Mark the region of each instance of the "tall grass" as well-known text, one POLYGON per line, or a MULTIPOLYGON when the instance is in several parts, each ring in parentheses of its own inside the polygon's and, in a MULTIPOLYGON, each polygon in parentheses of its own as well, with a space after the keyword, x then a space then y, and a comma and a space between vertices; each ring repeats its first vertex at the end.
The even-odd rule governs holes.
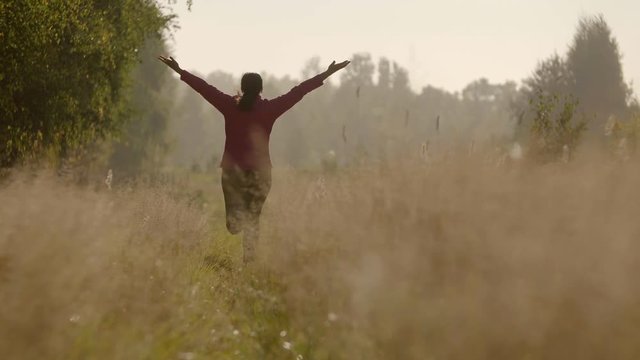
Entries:
POLYGON ((479 154, 429 164, 408 162, 340 170, 322 175, 284 170, 274 171, 274 185, 263 216, 259 261, 247 267, 240 266, 240 237, 225 234, 218 178, 191 179, 188 186, 103 190, 70 187, 46 176, 27 177, 15 176, 0 188, 0 346, 4 358, 31 359, 257 359, 637 359, 640 353, 640 284, 634 279, 640 268, 640 170, 635 163, 613 163, 584 158, 568 164, 488 166, 479 154), (199 196, 184 196, 185 189, 199 196))

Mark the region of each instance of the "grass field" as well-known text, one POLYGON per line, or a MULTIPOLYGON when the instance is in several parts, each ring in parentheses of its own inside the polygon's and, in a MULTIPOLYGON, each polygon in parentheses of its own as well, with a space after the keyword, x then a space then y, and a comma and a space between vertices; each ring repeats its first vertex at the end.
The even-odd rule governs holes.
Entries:
POLYGON ((227 235, 218 176, 196 174, 167 186, 127 186, 116 183, 112 192, 103 187, 74 187, 46 174, 14 174, 0 186, 0 357, 4 359, 616 359, 640 359, 640 243, 640 170, 636 161, 624 163, 580 159, 568 164, 496 166, 475 158, 461 157, 431 164, 415 163, 353 168, 325 174, 274 169, 274 185, 264 211, 258 263, 242 267, 240 237, 227 235))

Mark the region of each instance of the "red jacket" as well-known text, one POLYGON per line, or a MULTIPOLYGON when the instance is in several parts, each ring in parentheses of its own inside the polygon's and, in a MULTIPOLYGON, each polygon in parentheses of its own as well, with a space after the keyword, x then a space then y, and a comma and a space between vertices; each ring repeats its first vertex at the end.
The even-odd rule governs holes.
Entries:
POLYGON ((218 110, 222 113, 225 119, 225 130, 226 138, 223 158, 220 166, 224 169, 238 168, 244 170, 256 170, 272 167, 269 152, 269 139, 275 120, 302 99, 304 95, 319 87, 324 83, 320 75, 307 80, 296 86, 287 93, 271 100, 258 98, 251 111, 241 111, 238 107, 236 98, 224 93, 193 74, 183 70, 181 74, 181 79, 199 93, 218 110))

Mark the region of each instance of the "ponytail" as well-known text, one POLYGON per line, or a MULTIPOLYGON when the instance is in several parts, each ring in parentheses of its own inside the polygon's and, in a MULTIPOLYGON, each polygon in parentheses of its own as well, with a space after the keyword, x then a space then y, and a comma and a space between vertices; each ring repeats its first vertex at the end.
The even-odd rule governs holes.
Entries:
POLYGON ((254 92, 255 93, 247 93, 245 92, 239 100, 238 103, 238 108, 242 111, 251 111, 256 100, 259 94, 254 92))
POLYGON ((259 95, 262 90, 262 79, 260 75, 256 73, 247 73, 242 76, 241 82, 241 88, 243 93, 242 97, 238 100, 238 106, 241 111, 251 111, 259 95))

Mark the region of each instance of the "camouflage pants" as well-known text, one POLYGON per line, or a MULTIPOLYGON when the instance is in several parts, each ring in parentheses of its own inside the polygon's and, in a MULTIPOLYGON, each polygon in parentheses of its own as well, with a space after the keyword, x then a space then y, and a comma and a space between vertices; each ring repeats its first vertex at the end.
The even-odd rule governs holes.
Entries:
POLYGON ((264 170, 253 170, 223 169, 221 182, 225 201, 226 219, 227 228, 231 234, 236 234, 243 231, 243 241, 244 259, 245 263, 252 261, 255 257, 255 250, 259 237, 259 219, 263 206, 271 187, 271 173, 270 169, 264 170))

